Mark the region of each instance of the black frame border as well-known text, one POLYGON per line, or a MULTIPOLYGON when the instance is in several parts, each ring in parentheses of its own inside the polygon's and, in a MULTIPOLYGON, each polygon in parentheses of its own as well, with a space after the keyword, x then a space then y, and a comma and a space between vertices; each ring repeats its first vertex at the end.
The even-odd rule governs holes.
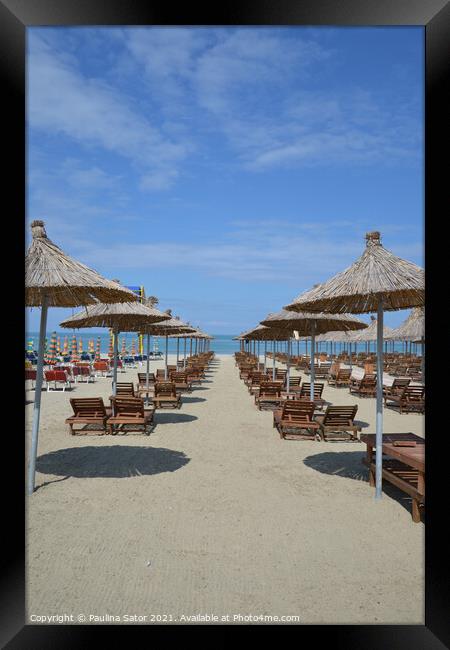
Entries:
MULTIPOLYGON (((445 295, 434 280, 446 278, 444 263, 448 249, 438 221, 448 203, 448 171, 438 158, 449 148, 448 100, 450 48, 450 5, 448 0, 280 0, 273 1, 231 0, 222 5, 185 5, 180 11, 176 5, 136 0, 0 0, 0 67, 3 83, 5 116, 3 133, 8 143, 4 148, 6 176, 3 191, 17 220, 15 226, 6 218, 2 222, 11 227, 7 246, 14 259, 19 260, 23 255, 25 228, 23 217, 26 213, 25 182, 25 29, 32 26, 57 25, 240 25, 425 26, 425 182, 426 316, 427 338, 426 374, 429 378, 442 362, 439 357, 445 342, 434 346, 432 341, 443 340, 442 325, 447 324, 430 307, 442 312, 445 295)), ((443 447, 437 450, 433 440, 448 448, 448 435, 436 413, 445 401, 443 382, 435 382, 427 397, 426 427, 432 436, 427 452, 428 486, 425 566, 425 626, 376 625, 358 626, 295 626, 295 635, 311 631, 315 643, 326 642, 327 635, 336 648, 390 648, 426 648, 432 650, 450 647, 450 588, 447 538, 442 527, 447 501, 441 502, 448 470, 443 447)), ((153 639, 172 639, 177 626, 24 626, 25 608, 24 528, 12 527, 3 538, 9 548, 3 552, 0 594, 0 642, 2 647, 17 648, 87 647, 112 632, 117 643, 121 637, 128 640, 137 627, 153 639)), ((3 502, 6 522, 25 506, 24 476, 19 469, 23 467, 24 443, 7 441, 5 435, 3 444, 10 444, 14 464, 8 460, 3 466, 11 472, 3 502)), ((17 311, 11 312, 9 324, 25 325, 22 297, 24 277, 20 272, 6 278, 9 284, 8 306, 17 304, 17 311)), ((21 405, 23 375, 20 365, 9 383, 10 392, 18 396, 21 405)), ((268 626, 238 626, 240 636, 262 632, 266 636, 268 626)), ((223 645, 234 636, 235 626, 220 626, 219 630, 223 645)), ((204 638, 210 642, 215 626, 201 626, 204 638)), ((192 638, 193 626, 180 626, 184 640, 192 638)))

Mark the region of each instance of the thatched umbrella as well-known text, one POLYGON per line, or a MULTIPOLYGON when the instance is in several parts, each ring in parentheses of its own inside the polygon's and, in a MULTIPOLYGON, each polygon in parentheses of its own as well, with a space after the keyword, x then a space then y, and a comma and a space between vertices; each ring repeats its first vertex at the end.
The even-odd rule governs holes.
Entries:
POLYGON ((169 319, 168 315, 154 308, 144 305, 139 302, 122 302, 124 303, 105 304, 101 303, 87 307, 70 318, 63 321, 60 325, 65 328, 74 328, 107 327, 111 328, 112 332, 114 348, 113 349, 114 366, 113 373, 113 394, 116 395, 117 373, 118 345, 118 336, 120 331, 137 331, 149 324, 156 323, 169 319))
POLYGON ((366 328, 367 324, 353 316, 346 314, 340 314, 334 315, 319 313, 314 314, 308 313, 297 313, 283 309, 280 311, 269 315, 260 323, 263 325, 276 327, 292 333, 295 329, 299 334, 311 336, 311 351, 310 355, 311 377, 310 397, 313 402, 314 391, 315 369, 314 371, 315 339, 315 335, 331 330, 335 330, 351 331, 366 328))
POLYGON ((165 379, 167 379, 168 373, 167 363, 168 361, 168 340, 169 336, 177 334, 194 332, 195 329, 177 317, 171 317, 171 309, 165 311, 166 321, 159 323, 146 325, 139 330, 142 334, 147 334, 148 338, 150 335, 157 336, 165 336, 166 340, 165 351, 165 379))
POLYGON ((425 375, 425 356, 424 352, 425 338, 425 316, 423 307, 418 307, 413 309, 407 319, 387 337, 392 340, 409 341, 412 343, 420 343, 422 346, 422 378, 424 381, 425 375))
POLYGON ((377 312, 377 410, 376 433, 376 498, 382 498, 382 445, 383 411, 382 381, 383 367, 383 314, 385 310, 399 310, 424 305, 424 270, 418 266, 396 256, 382 246, 379 232, 366 233, 366 249, 360 258, 352 265, 326 282, 321 284, 302 294, 292 303, 285 308, 289 310, 298 311, 338 313, 348 312, 353 313, 377 312))
POLYGON ((240 337, 243 340, 252 341, 250 340, 259 341, 264 340, 264 371, 266 370, 267 348, 267 341, 272 341, 273 345, 273 364, 272 377, 275 378, 275 370, 276 366, 275 353, 275 341, 283 341, 287 339, 287 333, 279 328, 275 327, 270 327, 260 324, 255 327, 248 330, 241 334, 240 337))
POLYGON ((25 262, 25 306, 32 307, 41 306, 41 318, 33 418, 31 446, 28 473, 28 493, 32 494, 34 490, 35 466, 37 453, 43 371, 44 344, 48 307, 73 307, 95 303, 98 299, 107 302, 115 302, 137 299, 132 292, 103 277, 95 271, 67 255, 47 237, 43 221, 37 220, 31 223, 32 242, 27 252, 25 262))

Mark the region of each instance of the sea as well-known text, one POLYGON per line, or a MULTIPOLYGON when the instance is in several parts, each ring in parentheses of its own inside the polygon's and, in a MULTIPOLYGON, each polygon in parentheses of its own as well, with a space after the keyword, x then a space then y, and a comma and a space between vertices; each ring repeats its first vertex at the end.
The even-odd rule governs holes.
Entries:
MULTIPOLYGON (((77 337, 77 342, 82 341, 83 351, 87 352, 89 341, 93 339, 95 347, 98 337, 100 341, 101 353, 108 353, 110 339, 108 329, 102 332, 85 330, 85 331, 78 330, 74 332, 70 330, 56 331, 56 336, 60 338, 60 345, 63 346, 65 337, 67 337, 68 345, 70 350, 73 334, 77 337)), ((210 349, 218 354, 232 354, 240 349, 240 342, 232 339, 237 335, 229 334, 212 334, 213 338, 210 342, 210 349)), ((134 341, 136 353, 140 353, 138 346, 138 338, 136 334, 128 333, 119 333, 118 349, 120 354, 124 340, 127 353, 131 353, 132 346, 134 341)), ((310 343, 302 340, 292 342, 292 355, 310 354, 310 343)), ((152 337, 150 339, 150 350, 154 352, 160 351, 164 354, 165 348, 165 337, 152 337)), ((33 349, 38 350, 39 332, 25 332, 25 350, 30 349, 29 342, 33 340, 33 349)), ((403 343, 399 342, 392 343, 388 341, 387 346, 388 351, 404 352, 405 348, 403 343)), ((168 338, 168 354, 176 354, 177 348, 177 339, 168 338)), ((330 343, 318 342, 319 351, 331 351, 330 343)), ((287 352, 286 342, 277 342, 277 351, 287 352)), ((184 353, 184 339, 178 339, 180 356, 184 353)), ((357 352, 366 351, 366 342, 357 345, 357 352)), ((341 349, 340 344, 333 344, 333 351, 339 353, 341 349)), ((264 341, 259 344, 260 355, 264 354, 264 341)), ((53 332, 47 332, 47 344, 49 345, 53 332)), ((146 352, 146 337, 144 337, 142 354, 146 352)), ((187 355, 190 350, 190 342, 187 338, 186 347, 187 355)), ((370 351, 375 352, 375 344, 373 341, 370 345, 370 351)), ((271 350, 272 342, 267 342, 267 351, 271 350)), ((258 354, 258 342, 255 349, 258 354)), ((420 345, 417 350, 420 354, 420 345)))

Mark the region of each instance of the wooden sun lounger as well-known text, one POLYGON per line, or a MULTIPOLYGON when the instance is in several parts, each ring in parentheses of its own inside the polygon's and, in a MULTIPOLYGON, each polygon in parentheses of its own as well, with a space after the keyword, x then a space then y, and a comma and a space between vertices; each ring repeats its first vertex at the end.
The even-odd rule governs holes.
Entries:
POLYGON ((187 372, 177 371, 179 372, 172 372, 170 377, 171 381, 175 384, 176 391, 183 391, 192 392, 192 383, 193 382, 189 381, 187 372))
POLYGON ((403 392, 404 388, 408 387, 411 381, 411 378, 399 378, 395 377, 391 386, 384 386, 383 389, 384 404, 386 405, 386 400, 391 397, 396 396, 394 397, 400 396, 403 392))
MULTIPOLYGON (((323 383, 314 382, 314 398, 313 402, 317 408, 323 408, 326 403, 326 400, 322 398, 322 394, 324 387, 323 383)), ((311 382, 304 382, 301 386, 299 398, 305 400, 310 400, 310 396, 311 382)))
POLYGON ((258 407, 259 411, 263 407, 267 408, 279 406, 281 401, 281 387, 280 383, 274 382, 264 382, 260 384, 259 394, 255 396, 255 403, 258 407))
POLYGON ((107 425, 109 429, 109 433, 113 434, 120 430, 125 433, 128 431, 142 431, 148 435, 148 428, 153 420, 154 410, 149 411, 145 411, 143 399, 138 397, 116 396, 111 399, 113 406, 114 415, 108 418, 107 425))
POLYGON ((106 407, 101 397, 95 398, 71 398, 70 401, 74 414, 65 421, 70 427, 70 433, 73 435, 87 429, 87 425, 91 425, 95 424, 100 426, 99 433, 101 435, 107 432, 106 425, 107 418, 111 416, 111 408, 106 407), (84 425, 82 429, 74 430, 74 424, 84 425))
POLYGON ((425 386, 406 386, 399 395, 393 395, 389 397, 386 397, 385 402, 386 406, 395 406, 399 409, 401 414, 404 412, 408 413, 413 412, 424 413, 425 407, 425 386))
POLYGON ((358 409, 358 405, 350 406, 333 406, 331 405, 327 407, 324 415, 318 415, 316 419, 320 426, 320 432, 323 440, 355 441, 359 442, 358 433, 361 429, 361 426, 355 425, 354 420, 358 409))
POLYGON ((328 375, 328 384, 336 387, 343 386, 349 386, 351 374, 351 369, 339 369, 335 375, 328 375))
POLYGON ((176 390, 175 382, 157 382, 155 385, 155 392, 153 397, 153 401, 155 408, 161 408, 165 405, 170 406, 173 408, 181 408, 181 398, 180 394, 176 390))
POLYGON ((314 417, 315 403, 307 400, 288 400, 283 403, 282 409, 274 412, 274 427, 276 427, 281 439, 315 439, 318 434, 319 424, 312 418, 314 417))
POLYGON ((366 373, 362 379, 354 382, 355 383, 350 382, 349 387, 350 394, 356 394, 360 397, 376 397, 376 376, 373 374, 368 374, 366 373))

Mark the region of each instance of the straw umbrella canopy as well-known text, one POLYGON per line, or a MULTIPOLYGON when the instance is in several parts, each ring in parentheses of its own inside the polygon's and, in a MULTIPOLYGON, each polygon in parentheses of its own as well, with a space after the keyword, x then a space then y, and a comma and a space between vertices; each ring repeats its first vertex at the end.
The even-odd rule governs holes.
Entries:
POLYGON ((366 328, 367 324, 353 316, 346 314, 339 314, 305 313, 307 312, 297 313, 283 309, 281 311, 268 315, 260 324, 275 327, 291 332, 295 330, 301 335, 311 335, 310 367, 311 366, 310 398, 312 402, 314 395, 314 386, 315 374, 314 370, 315 340, 315 335, 331 330, 351 331, 366 328))
POLYGON ((383 365, 383 315, 385 310, 389 311, 424 306, 425 296, 425 285, 424 270, 420 267, 396 256, 382 246, 380 233, 376 231, 366 234, 366 249, 358 260, 349 267, 326 282, 316 286, 301 295, 285 308, 289 310, 298 311, 340 313, 346 312, 355 313, 377 312, 377 412, 376 435, 376 498, 382 498, 382 445, 383 411, 382 381, 383 365))
POLYGON ((166 320, 163 322, 152 324, 148 324, 138 330, 143 334, 147 334, 147 346, 148 348, 150 335, 157 336, 165 336, 166 340, 165 353, 165 378, 167 379, 168 340, 169 336, 178 334, 195 332, 195 328, 184 322, 180 319, 176 317, 172 317, 170 308, 165 312, 166 320))
POLYGON ((271 327, 259 324, 257 326, 248 330, 241 334, 239 338, 243 340, 251 340, 264 341, 264 371, 266 370, 267 360, 267 341, 273 341, 273 380, 275 377, 276 362, 275 355, 275 341, 286 341, 289 337, 289 333, 285 330, 274 326, 271 327))
POLYGON ((144 328, 148 324, 156 323, 169 319, 168 315, 156 309, 137 302, 122 302, 124 303, 105 304, 101 303, 88 306, 70 318, 63 321, 60 325, 65 328, 73 328, 108 327, 113 330, 114 340, 113 359, 114 357, 113 382, 113 394, 116 394, 117 374, 118 342, 118 335, 120 331, 136 331, 140 328, 144 328))
POLYGON ((126 300, 138 300, 134 293, 103 277, 95 271, 65 254, 62 250, 47 237, 43 221, 36 220, 31 223, 32 241, 25 258, 25 307, 41 307, 40 331, 31 444, 28 472, 28 493, 32 494, 34 490, 36 456, 37 452, 43 372, 44 343, 47 320, 48 307, 75 307, 94 303, 99 300, 106 302, 118 302, 126 300))
POLYGON ((393 340, 399 340, 416 342, 420 342, 424 339, 425 327, 425 316, 423 307, 418 307, 413 309, 405 321, 397 328, 392 331, 386 338, 393 340))
MULTIPOLYGON (((354 340, 359 342, 377 341, 377 319, 374 317, 372 317, 372 321, 370 325, 365 330, 354 335, 354 340)), ((387 326, 383 326, 383 339, 388 338, 392 334, 393 330, 387 326)))

